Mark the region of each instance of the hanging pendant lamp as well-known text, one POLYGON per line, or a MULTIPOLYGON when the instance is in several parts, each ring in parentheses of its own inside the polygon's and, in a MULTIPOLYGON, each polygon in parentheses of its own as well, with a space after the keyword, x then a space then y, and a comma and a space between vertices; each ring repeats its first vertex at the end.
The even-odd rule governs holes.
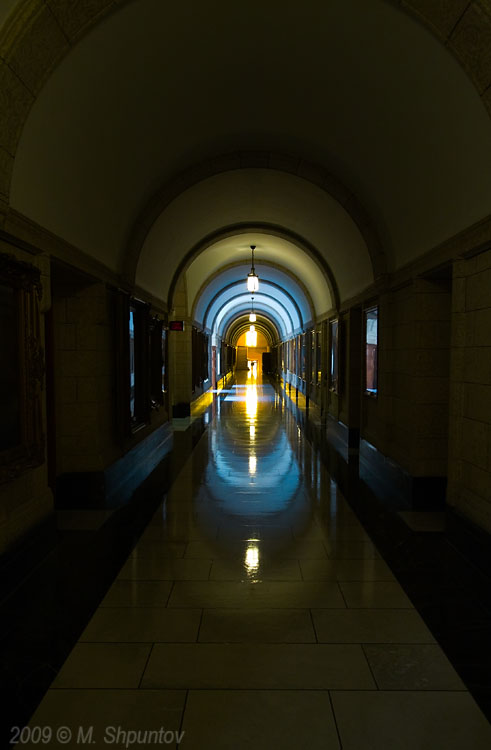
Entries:
POLYGON ((247 288, 249 292, 254 293, 258 291, 259 281, 258 277, 255 272, 254 261, 254 251, 256 246, 251 245, 252 258, 251 263, 251 270, 247 277, 247 288))
POLYGON ((252 323, 256 322, 256 315, 254 311, 254 298, 253 296, 251 297, 252 303, 251 308, 251 312, 249 316, 249 321, 252 323))

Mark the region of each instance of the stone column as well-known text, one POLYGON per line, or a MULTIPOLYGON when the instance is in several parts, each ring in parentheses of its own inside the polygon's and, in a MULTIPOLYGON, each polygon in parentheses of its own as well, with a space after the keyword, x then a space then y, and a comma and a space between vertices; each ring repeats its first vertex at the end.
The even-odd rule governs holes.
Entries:
POLYGON ((184 331, 169 331, 169 386, 173 417, 185 417, 190 415, 190 406, 192 399, 192 325, 188 316, 187 301, 187 291, 185 274, 182 274, 177 284, 174 292, 173 305, 171 319, 184 321, 184 331))
POLYGON ((450 390, 449 452, 447 501, 457 512, 491 533, 491 251, 487 251, 467 260, 461 260, 454 263, 453 285, 452 340, 450 390))

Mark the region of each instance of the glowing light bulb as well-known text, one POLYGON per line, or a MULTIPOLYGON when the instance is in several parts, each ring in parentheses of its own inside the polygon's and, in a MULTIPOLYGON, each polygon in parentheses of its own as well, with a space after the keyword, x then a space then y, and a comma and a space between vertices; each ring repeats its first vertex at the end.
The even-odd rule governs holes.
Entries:
POLYGON ((247 277, 247 288, 249 292, 254 293, 258 291, 259 285, 259 280, 256 274, 252 272, 250 272, 247 277))
POLYGON ((251 270, 247 277, 247 288, 249 292, 254 293, 258 291, 259 281, 258 277, 255 272, 254 263, 254 254, 255 246, 251 245, 252 256, 251 265, 251 270))

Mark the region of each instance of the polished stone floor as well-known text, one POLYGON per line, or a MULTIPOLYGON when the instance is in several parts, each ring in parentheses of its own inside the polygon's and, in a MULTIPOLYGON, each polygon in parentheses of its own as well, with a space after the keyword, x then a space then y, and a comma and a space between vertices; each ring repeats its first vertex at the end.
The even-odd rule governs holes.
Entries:
POLYGON ((90 738, 93 747, 123 746, 134 736, 119 734, 119 745, 107 730, 166 732, 137 738, 146 747, 174 746, 183 731, 180 747, 191 750, 293 749, 396 750, 483 750, 491 748, 491 727, 334 482, 311 449, 293 415, 271 386, 244 378, 214 401, 207 427, 155 515, 134 548, 32 718, 30 727, 67 727, 72 739, 59 744, 55 737, 49 747, 79 747, 81 735, 93 728, 90 738))

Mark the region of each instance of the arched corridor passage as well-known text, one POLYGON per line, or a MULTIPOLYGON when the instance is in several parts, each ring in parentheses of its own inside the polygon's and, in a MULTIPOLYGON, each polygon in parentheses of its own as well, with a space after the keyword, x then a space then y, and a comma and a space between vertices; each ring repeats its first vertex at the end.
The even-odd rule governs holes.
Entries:
POLYGON ((159 727, 185 733, 182 745, 192 749, 323 747, 446 750, 488 747, 491 704, 491 6, 490 0, 316 0, 248 3, 136 0, 0 0, 0 510, 0 688, 3 732, 24 724, 39 725, 81 727, 84 742, 106 747, 102 724, 129 730, 159 727), (245 284, 259 278, 254 295, 245 284))
POLYGON ((95 738, 105 737, 112 722, 132 729, 158 731, 162 725, 179 747, 221 749, 255 747, 316 748, 463 748, 467 742, 483 750, 489 746, 490 727, 322 461, 320 447, 308 443, 304 411, 271 382, 242 373, 201 413, 203 432, 31 720, 31 726, 46 725, 60 715, 75 737, 80 718, 89 715, 95 738))

